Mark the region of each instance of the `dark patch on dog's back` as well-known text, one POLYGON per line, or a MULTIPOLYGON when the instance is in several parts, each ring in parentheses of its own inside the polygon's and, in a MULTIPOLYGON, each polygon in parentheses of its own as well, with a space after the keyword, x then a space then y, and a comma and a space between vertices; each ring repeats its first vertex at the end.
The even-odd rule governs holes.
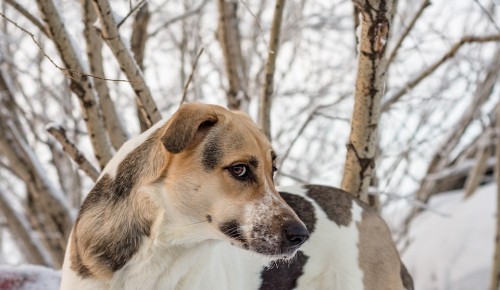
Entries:
POLYGON ((119 165, 114 180, 107 174, 100 178, 83 203, 75 225, 75 235, 77 235, 79 223, 82 218, 94 221, 96 229, 107 223, 114 224, 105 235, 88 232, 84 234, 91 237, 84 244, 75 237, 73 246, 77 247, 72 258, 72 268, 83 278, 92 276, 92 270, 85 263, 85 259, 82 259, 81 252, 78 248, 82 247, 88 254, 88 258, 99 261, 100 265, 108 270, 113 272, 122 268, 139 249, 143 237, 150 235, 152 221, 141 219, 133 213, 127 200, 131 193, 136 189, 139 178, 147 169, 143 167, 148 164, 147 159, 154 145, 155 133, 150 138, 132 151, 127 156, 119 165), (131 212, 121 215, 115 215, 116 210, 126 210, 131 212), (91 209, 96 210, 91 217, 88 213, 91 209))
POLYGON ((245 244, 246 243, 246 239, 245 239, 241 230, 240 223, 235 220, 231 220, 231 221, 223 223, 219 226, 220 231, 226 235, 245 244))
POLYGON ((300 251, 298 251, 292 262, 282 261, 277 261, 276 264, 269 268, 264 268, 261 273, 262 282, 259 289, 262 290, 287 290, 294 289, 297 285, 297 280, 302 276, 304 269, 305 264, 307 263, 308 257, 300 251))
POLYGON ((353 202, 353 197, 348 193, 340 189, 326 186, 314 185, 308 185, 304 187, 308 189, 307 194, 310 198, 314 199, 327 215, 330 220, 334 221, 337 225, 342 226, 347 226, 351 223, 352 217, 351 210, 353 202))
POLYGON ((414 290, 414 283, 412 278, 404 264, 401 261, 401 273, 400 273, 403 284, 406 290, 414 290))
POLYGON ((295 212, 299 218, 303 222, 310 233, 314 232, 315 228, 316 219, 313 205, 308 201, 304 198, 298 195, 288 193, 284 192, 279 192, 281 196, 285 201, 295 212))

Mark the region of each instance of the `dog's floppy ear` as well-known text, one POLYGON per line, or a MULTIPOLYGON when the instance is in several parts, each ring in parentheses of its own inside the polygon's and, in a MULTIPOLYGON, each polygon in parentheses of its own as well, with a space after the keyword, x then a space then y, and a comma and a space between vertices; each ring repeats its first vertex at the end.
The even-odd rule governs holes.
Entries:
POLYGON ((166 149, 171 153, 179 153, 186 149, 194 140, 197 135, 206 134, 210 128, 218 122, 217 114, 212 110, 210 106, 194 103, 182 105, 179 109, 173 116, 171 121, 165 133, 162 137, 162 141, 166 149))

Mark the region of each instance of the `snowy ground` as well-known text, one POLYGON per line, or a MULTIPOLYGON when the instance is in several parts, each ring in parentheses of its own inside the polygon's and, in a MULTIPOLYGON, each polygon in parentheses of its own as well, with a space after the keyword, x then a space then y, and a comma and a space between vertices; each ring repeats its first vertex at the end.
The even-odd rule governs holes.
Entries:
POLYGON ((25 265, 17 267, 13 266, 0 265, 0 290, 55 290, 59 289, 60 279, 60 273, 57 271, 43 267, 31 265, 25 265))
POLYGON ((430 206, 440 214, 429 212, 424 213, 416 219, 411 230, 410 235, 413 241, 411 245, 402 257, 414 279, 417 290, 487 290, 489 285, 491 267, 493 259, 493 251, 495 235, 496 213, 496 186, 494 182, 478 189, 474 195, 467 200, 463 200, 463 191, 455 191, 439 195, 431 200, 430 206))

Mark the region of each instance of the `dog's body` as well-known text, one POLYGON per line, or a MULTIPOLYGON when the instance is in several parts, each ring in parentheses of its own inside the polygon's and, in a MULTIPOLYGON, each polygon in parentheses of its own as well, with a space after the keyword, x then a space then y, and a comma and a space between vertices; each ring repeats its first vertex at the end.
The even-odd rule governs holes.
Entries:
POLYGON ((276 156, 269 143, 247 116, 210 105, 191 104, 183 106, 168 122, 161 122, 139 136, 127 142, 105 168, 98 181, 84 202, 68 244, 63 270, 61 289, 218 289, 270 289, 413 290, 411 279, 400 260, 386 225, 376 213, 341 190, 322 186, 310 186, 291 188, 278 192, 274 188, 272 176, 276 156), (288 259, 277 263, 267 269, 269 262, 277 259, 288 259))

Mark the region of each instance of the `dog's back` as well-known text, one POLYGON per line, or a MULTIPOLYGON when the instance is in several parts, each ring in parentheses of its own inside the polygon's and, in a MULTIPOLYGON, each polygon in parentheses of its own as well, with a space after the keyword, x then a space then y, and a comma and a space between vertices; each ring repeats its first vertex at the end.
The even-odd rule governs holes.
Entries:
POLYGON ((302 187, 283 187, 278 189, 284 200, 292 207, 299 217, 306 225, 311 234, 309 241, 302 247, 295 258, 290 261, 280 261, 264 269, 261 274, 262 283, 260 289, 351 289, 382 290, 399 289, 413 290, 413 282, 400 258, 393 242, 387 225, 379 215, 365 204, 355 199, 349 193, 333 187, 314 185, 307 185, 302 187))

